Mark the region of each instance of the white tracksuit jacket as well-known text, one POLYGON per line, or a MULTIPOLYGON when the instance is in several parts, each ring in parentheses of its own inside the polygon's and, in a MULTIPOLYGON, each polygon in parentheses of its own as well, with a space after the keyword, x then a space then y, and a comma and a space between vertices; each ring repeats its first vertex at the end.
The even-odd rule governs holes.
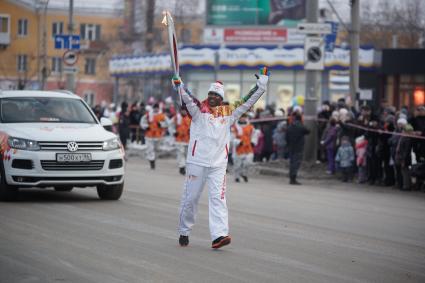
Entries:
POLYGON ((232 124, 236 121, 256 103, 266 90, 268 78, 268 76, 260 75, 255 88, 252 90, 253 94, 246 102, 234 110, 232 114, 228 116, 222 116, 216 117, 207 111, 202 110, 199 102, 186 92, 183 86, 179 86, 183 102, 185 103, 189 113, 192 117, 192 121, 190 129, 190 139, 186 162, 187 166, 186 171, 186 178, 182 196, 180 209, 179 230, 180 235, 184 235, 188 236, 195 222, 195 218, 197 210, 197 205, 205 183, 207 183, 209 191, 209 222, 211 238, 213 240, 219 237, 228 235, 228 214, 225 196, 226 184, 226 172, 231 134, 230 129, 232 124))

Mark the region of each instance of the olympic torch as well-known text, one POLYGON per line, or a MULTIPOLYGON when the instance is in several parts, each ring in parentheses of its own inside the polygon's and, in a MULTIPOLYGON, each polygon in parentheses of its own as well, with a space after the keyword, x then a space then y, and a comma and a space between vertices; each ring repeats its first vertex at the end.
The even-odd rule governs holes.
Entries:
MULTIPOLYGON (((166 11, 163 12, 164 16, 162 22, 167 28, 169 42, 171 63, 173 68, 174 75, 179 76, 179 66, 178 55, 177 38, 174 25, 174 22, 171 16, 170 12, 166 11)), ((182 100, 180 92, 180 89, 178 89, 178 93, 180 106, 182 106, 182 100)))

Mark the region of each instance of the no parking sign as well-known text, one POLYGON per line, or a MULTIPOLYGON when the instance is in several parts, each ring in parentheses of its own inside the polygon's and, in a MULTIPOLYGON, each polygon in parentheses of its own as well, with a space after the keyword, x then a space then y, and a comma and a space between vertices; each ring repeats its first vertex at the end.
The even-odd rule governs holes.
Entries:
POLYGON ((78 59, 78 53, 75 53, 77 52, 71 50, 67 50, 63 55, 63 62, 68 66, 73 66, 77 63, 78 59))

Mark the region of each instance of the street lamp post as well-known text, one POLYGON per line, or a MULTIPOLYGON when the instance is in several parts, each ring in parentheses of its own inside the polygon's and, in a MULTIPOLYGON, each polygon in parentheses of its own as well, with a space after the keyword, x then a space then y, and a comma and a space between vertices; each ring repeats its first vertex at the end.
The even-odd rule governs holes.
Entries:
MULTIPOLYGON (((43 9, 42 24, 42 28, 41 51, 41 56, 39 51, 38 53, 37 70, 39 83, 40 83, 40 89, 44 90, 47 77, 48 73, 47 68, 47 12, 49 1, 50 0, 39 0, 38 3, 38 7, 42 7, 43 9), (40 56, 42 60, 41 69, 40 67, 40 56), (40 82, 40 78, 41 78, 41 82, 40 82)), ((39 23, 38 28, 40 31, 40 25, 39 23)), ((39 21, 40 23, 40 18, 39 21)))

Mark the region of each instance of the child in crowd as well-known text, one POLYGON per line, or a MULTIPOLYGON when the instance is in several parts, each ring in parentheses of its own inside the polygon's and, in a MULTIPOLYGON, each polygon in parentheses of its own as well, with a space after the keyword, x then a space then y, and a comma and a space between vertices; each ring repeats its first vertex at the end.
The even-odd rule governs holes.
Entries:
POLYGON ((366 165, 367 161, 366 157, 366 153, 368 142, 363 135, 358 137, 355 141, 356 153, 357 158, 356 163, 358 167, 358 182, 361 183, 365 183, 367 180, 367 169, 366 165))
POLYGON ((347 182, 352 179, 351 178, 351 173, 355 156, 354 155, 354 150, 350 142, 349 137, 345 136, 344 135, 341 139, 341 145, 338 149, 335 159, 338 165, 342 172, 342 180, 343 182, 347 182))

